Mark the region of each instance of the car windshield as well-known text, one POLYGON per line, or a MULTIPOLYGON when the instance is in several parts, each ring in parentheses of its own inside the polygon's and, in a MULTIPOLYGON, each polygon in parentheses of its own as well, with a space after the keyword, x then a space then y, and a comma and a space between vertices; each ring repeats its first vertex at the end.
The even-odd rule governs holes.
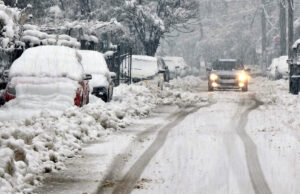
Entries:
POLYGON ((229 71, 234 70, 239 70, 243 68, 243 66, 236 61, 218 61, 213 64, 213 69, 216 70, 225 70, 229 71))

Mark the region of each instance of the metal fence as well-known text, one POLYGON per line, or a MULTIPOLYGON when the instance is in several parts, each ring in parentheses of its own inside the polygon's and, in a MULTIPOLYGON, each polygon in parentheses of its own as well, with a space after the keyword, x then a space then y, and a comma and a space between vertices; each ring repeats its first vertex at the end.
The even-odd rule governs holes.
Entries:
POLYGON ((131 84, 131 80, 132 60, 132 50, 131 48, 123 49, 118 48, 118 49, 113 55, 108 57, 107 60, 108 66, 110 71, 116 73, 115 85, 117 86, 121 84, 121 83, 130 84, 131 84))

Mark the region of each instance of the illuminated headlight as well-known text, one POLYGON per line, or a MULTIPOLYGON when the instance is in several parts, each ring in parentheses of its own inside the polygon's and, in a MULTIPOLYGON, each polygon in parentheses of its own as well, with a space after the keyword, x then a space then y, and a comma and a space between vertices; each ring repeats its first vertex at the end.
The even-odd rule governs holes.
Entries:
POLYGON ((218 85, 215 81, 214 83, 213 81, 212 86, 214 88, 218 87, 218 85))
POLYGON ((247 82, 248 76, 247 74, 243 72, 242 74, 241 72, 238 76, 239 81, 245 82, 246 80, 247 82))
POLYGON ((239 82, 239 87, 242 88, 246 85, 245 84, 241 82, 240 84, 239 82))
POLYGON ((218 75, 216 74, 210 74, 210 80, 213 81, 217 80, 218 79, 218 75))

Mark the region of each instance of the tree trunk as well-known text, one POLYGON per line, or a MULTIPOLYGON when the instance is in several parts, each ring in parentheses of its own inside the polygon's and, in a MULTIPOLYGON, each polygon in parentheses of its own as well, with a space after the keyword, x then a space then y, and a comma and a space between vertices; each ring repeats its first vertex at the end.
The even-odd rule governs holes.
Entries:
POLYGON ((286 36, 287 38, 286 27, 286 9, 284 4, 282 3, 284 2, 279 2, 280 12, 280 17, 279 21, 280 25, 280 56, 285 56, 287 53, 287 41, 286 36))
POLYGON ((265 5, 265 0, 261 0, 262 5, 261 14, 261 18, 262 34, 262 65, 261 63, 263 74, 265 74, 266 73, 267 59, 266 51, 267 43, 266 25, 267 25, 266 22, 265 5))
POLYGON ((292 55, 292 49, 294 38, 294 33, 293 18, 294 18, 293 15, 293 10, 294 12, 293 8, 294 4, 293 0, 288 0, 288 53, 289 59, 292 55))
POLYGON ((147 56, 155 56, 157 49, 159 45, 159 40, 154 40, 150 41, 147 41, 143 43, 144 47, 145 53, 147 56))

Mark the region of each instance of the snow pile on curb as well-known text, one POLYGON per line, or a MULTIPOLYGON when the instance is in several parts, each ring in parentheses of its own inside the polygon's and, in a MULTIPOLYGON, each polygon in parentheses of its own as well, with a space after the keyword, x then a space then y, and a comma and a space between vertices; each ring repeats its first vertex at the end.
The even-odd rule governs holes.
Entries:
POLYGON ((161 90, 154 81, 151 81, 150 84, 146 82, 145 85, 152 91, 154 91, 152 93, 156 95, 156 103, 158 104, 169 105, 177 105, 181 107, 191 106, 197 104, 204 102, 206 103, 207 101, 207 96, 204 96, 199 93, 195 93, 195 89, 199 88, 199 85, 204 81, 199 78, 200 77, 189 76, 188 77, 175 79, 170 81, 169 83, 165 83, 164 88, 165 89, 161 90))
POLYGON ((129 124, 132 117, 141 117, 146 116, 155 105, 152 101, 153 96, 147 88, 140 86, 130 85, 132 86, 121 86, 115 90, 116 95, 115 102, 107 104, 98 99, 94 99, 95 102, 81 108, 73 107, 68 109, 61 115, 54 115, 50 112, 44 111, 37 116, 21 121, 8 121, 0 123, 0 193, 5 193, 30 192, 33 186, 38 184, 42 178, 41 174, 61 169, 64 167, 63 162, 66 158, 74 157, 81 148, 82 143, 94 140, 104 136, 112 130, 117 130, 123 128, 129 124))
POLYGON ((256 94, 257 99, 265 103, 259 108, 267 110, 273 114, 277 114, 281 115, 275 118, 277 118, 278 127, 281 126, 281 130, 292 129, 293 133, 300 139, 300 122, 299 118, 300 112, 300 97, 297 95, 293 95, 289 93, 288 88, 288 80, 283 80, 271 81, 265 78, 260 77, 255 80, 256 89, 258 90, 256 94))

